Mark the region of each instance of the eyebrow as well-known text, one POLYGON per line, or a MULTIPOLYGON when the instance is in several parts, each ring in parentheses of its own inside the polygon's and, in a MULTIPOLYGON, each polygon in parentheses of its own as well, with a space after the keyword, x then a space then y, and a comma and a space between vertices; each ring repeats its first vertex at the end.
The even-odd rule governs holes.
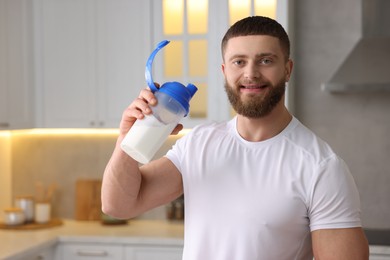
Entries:
MULTIPOLYGON (((256 54, 256 58, 271 57, 278 58, 278 56, 274 53, 271 52, 267 53, 262 53, 256 54)), ((234 55, 228 59, 229 61, 239 58, 246 58, 249 56, 242 54, 238 54, 234 55)))

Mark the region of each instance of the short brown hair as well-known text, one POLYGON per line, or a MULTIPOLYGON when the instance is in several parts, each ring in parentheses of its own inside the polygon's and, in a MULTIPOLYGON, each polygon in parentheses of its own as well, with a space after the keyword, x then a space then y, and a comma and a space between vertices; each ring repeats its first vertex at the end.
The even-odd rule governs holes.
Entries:
POLYGON ((258 35, 265 35, 272 36, 278 38, 283 51, 284 51, 286 60, 288 60, 290 55, 290 43, 289 38, 286 32, 282 26, 276 21, 270 18, 262 16, 251 16, 238 21, 230 27, 223 38, 221 44, 221 49, 223 57, 228 40, 232 38, 241 36, 258 35))

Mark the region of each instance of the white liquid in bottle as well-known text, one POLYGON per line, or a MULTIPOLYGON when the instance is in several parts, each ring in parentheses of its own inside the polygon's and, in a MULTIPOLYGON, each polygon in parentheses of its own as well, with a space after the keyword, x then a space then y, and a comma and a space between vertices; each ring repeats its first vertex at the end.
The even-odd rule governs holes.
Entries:
POLYGON ((159 149, 175 127, 178 123, 164 124, 160 122, 152 115, 147 115, 144 119, 136 121, 124 139, 121 144, 121 148, 129 155, 134 159, 139 162, 143 164, 148 163, 153 157, 157 151, 159 149))

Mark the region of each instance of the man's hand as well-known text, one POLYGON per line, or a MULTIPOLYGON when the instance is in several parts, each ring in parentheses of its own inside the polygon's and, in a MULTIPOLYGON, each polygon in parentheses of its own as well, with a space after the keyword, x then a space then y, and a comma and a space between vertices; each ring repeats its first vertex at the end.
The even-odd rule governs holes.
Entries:
MULTIPOLYGON (((152 114, 151 106, 155 106, 157 104, 157 100, 152 92, 149 88, 141 90, 138 98, 133 101, 122 114, 122 118, 120 124, 120 136, 124 137, 137 119, 143 119, 147 115, 152 114)), ((171 133, 174 134, 178 134, 183 128, 182 124, 178 124, 171 133)))

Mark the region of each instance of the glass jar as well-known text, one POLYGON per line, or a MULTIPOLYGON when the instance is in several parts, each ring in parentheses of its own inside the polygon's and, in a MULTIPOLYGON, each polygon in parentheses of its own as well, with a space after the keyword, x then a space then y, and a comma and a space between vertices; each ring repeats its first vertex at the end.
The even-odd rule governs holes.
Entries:
POLYGON ((23 209, 14 207, 16 208, 10 208, 4 209, 5 217, 5 224, 8 225, 20 225, 24 223, 25 219, 23 209))

